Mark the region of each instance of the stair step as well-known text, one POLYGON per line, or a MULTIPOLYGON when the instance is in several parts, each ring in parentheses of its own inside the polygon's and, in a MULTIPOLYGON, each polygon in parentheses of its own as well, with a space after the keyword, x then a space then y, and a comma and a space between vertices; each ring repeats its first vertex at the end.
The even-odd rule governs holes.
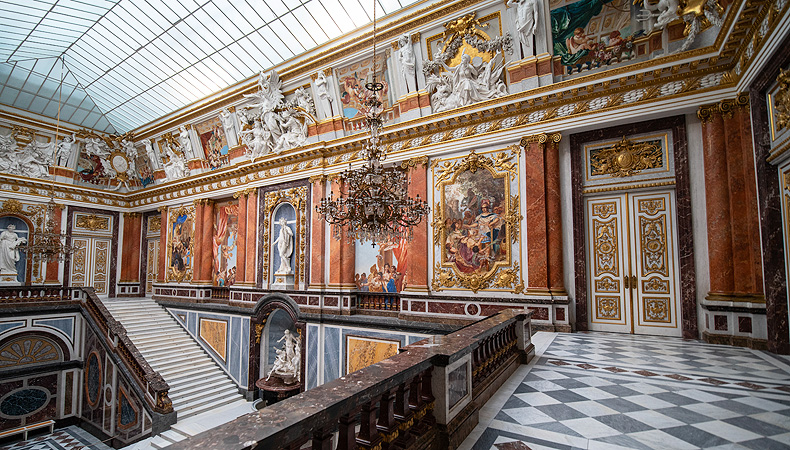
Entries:
POLYGON ((211 401, 225 397, 239 392, 235 389, 231 390, 224 387, 219 388, 211 388, 207 389, 202 392, 195 392, 190 395, 182 397, 171 398, 174 409, 177 410, 185 406, 195 404, 203 404, 204 401, 211 401))
POLYGON ((211 378, 209 382, 207 380, 202 383, 196 383, 192 386, 184 385, 178 389, 178 394, 182 396, 186 396, 190 395, 194 393, 198 393, 203 392, 205 385, 216 386, 225 386, 234 390, 238 392, 235 384, 226 376, 219 376, 219 375, 215 378, 211 378))
POLYGON ((188 373, 198 371, 206 368, 215 370, 216 366, 212 360, 204 360, 199 362, 192 362, 188 361, 184 362, 180 362, 166 367, 158 366, 153 368, 162 375, 166 379, 170 377, 179 376, 184 373, 188 373))
POLYGON ((208 363, 209 364, 214 364, 214 360, 204 353, 187 356, 178 356, 170 359, 160 358, 156 360, 146 358, 146 359, 152 367, 156 367, 159 370, 173 369, 182 366, 190 366, 195 367, 196 365, 208 363))
POLYGON ((177 411, 179 416, 184 418, 199 414, 231 403, 236 400, 228 396, 219 396, 215 399, 209 400, 193 405, 188 405, 177 411))
POLYGON ((157 363, 163 360, 168 360, 181 357, 186 358, 197 358, 195 357, 206 355, 206 353, 199 347, 194 349, 178 350, 171 351, 157 352, 155 357, 153 354, 147 355, 145 359, 151 364, 157 363))
POLYGON ((152 329, 147 329, 127 330, 127 335, 134 335, 135 337, 144 338, 152 336, 168 337, 175 335, 182 334, 187 335, 186 331, 181 327, 175 324, 160 327, 156 327, 152 329))

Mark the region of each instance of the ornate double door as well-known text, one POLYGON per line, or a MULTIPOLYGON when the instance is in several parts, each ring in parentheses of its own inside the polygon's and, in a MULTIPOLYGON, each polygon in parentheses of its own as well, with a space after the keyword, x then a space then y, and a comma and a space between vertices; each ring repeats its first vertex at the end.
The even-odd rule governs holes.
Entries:
POLYGON ((588 197, 585 201, 588 295, 589 326, 590 330, 670 336, 681 336, 678 286, 679 282, 674 190, 657 192, 627 193, 614 196, 588 197))
POLYGON ((78 236, 71 239, 75 249, 71 258, 70 273, 70 284, 75 287, 89 286, 94 287, 97 295, 102 296, 108 295, 109 283, 109 266, 111 246, 111 240, 107 239, 78 236))
POLYGON ((159 263, 160 239, 147 239, 147 259, 145 293, 149 295, 153 294, 153 283, 157 282, 158 275, 159 263))

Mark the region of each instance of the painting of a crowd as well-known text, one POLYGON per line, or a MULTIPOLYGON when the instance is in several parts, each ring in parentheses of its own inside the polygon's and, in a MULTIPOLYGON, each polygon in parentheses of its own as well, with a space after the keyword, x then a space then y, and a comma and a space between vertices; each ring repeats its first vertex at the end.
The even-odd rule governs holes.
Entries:
POLYGON ((467 171, 459 174, 454 183, 444 186, 443 217, 445 229, 444 236, 443 263, 449 263, 455 266, 461 274, 484 274, 492 270, 497 262, 508 260, 509 246, 507 242, 505 223, 503 219, 507 206, 506 201, 505 178, 494 178, 488 170, 478 170, 474 173, 467 171))
POLYGON ((238 221, 238 203, 228 204, 217 205, 214 229, 213 242, 213 286, 230 286, 234 284, 236 280, 237 243, 238 221))
POLYGON ((408 243, 403 239, 396 242, 379 243, 374 247, 371 243, 363 244, 357 243, 356 253, 357 257, 357 267, 355 278, 357 289, 362 292, 379 292, 394 293, 401 292, 405 286, 406 263, 407 247, 408 243))
POLYGON ((192 257, 191 250, 191 244, 193 232, 193 224, 191 218, 186 214, 182 214, 177 216, 172 224, 171 234, 172 252, 170 262, 170 268, 176 277, 183 277, 187 269, 191 269, 191 261, 192 257))

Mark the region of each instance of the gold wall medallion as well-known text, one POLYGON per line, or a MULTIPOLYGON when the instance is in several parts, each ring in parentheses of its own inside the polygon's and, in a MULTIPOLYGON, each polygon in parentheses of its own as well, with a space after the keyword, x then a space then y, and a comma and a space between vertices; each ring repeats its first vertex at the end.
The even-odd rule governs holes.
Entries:
POLYGON ((517 145, 505 150, 479 154, 471 150, 467 157, 433 161, 431 168, 433 174, 436 205, 432 222, 435 266, 433 271, 432 288, 437 291, 450 288, 462 288, 477 292, 482 289, 504 289, 514 293, 522 293, 525 289, 520 266, 513 256, 514 246, 520 248, 519 227, 523 217, 520 213, 520 196, 511 194, 511 190, 518 190, 518 170, 521 151, 517 145))
POLYGON ((624 177, 633 175, 644 170, 661 168, 665 165, 664 156, 660 141, 632 142, 624 136, 621 141, 611 147, 596 149, 590 151, 591 176, 609 175, 613 177, 624 177))

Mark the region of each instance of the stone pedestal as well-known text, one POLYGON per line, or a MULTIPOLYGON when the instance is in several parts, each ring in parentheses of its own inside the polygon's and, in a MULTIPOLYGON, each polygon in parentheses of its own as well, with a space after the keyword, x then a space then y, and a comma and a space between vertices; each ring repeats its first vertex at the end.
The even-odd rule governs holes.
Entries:
POLYGON ((290 290, 294 288, 295 282, 295 275, 292 273, 287 274, 281 273, 275 273, 273 282, 271 285, 271 289, 276 290, 290 290))
POLYGON ((11 273, 3 271, 0 271, 0 286, 20 286, 23 284, 17 280, 17 276, 18 278, 18 273, 11 273))

